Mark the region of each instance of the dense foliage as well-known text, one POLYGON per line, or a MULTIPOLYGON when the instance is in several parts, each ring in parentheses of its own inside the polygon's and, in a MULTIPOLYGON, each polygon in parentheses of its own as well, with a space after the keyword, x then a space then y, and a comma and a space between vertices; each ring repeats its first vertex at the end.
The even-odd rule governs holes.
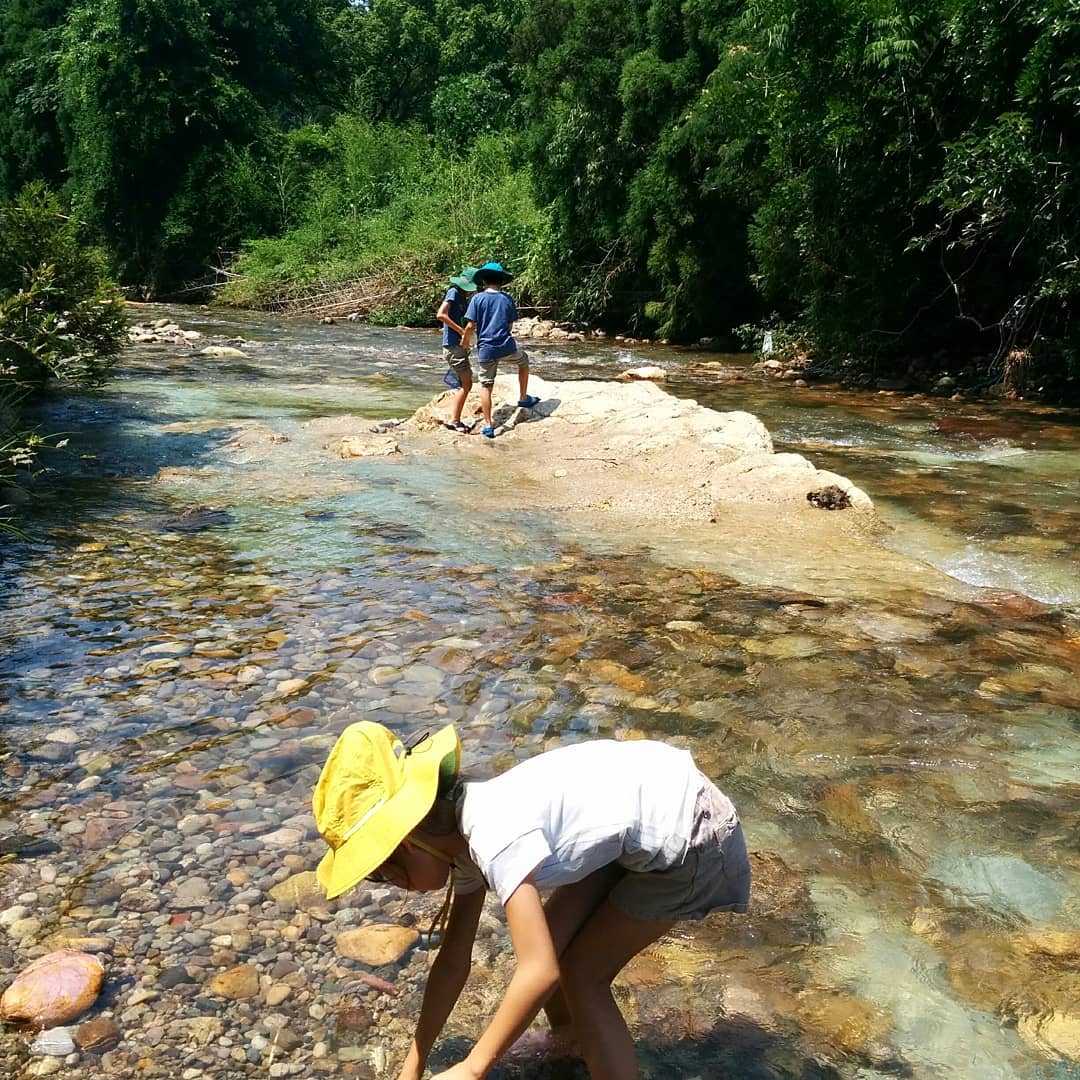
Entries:
POLYGON ((100 383, 117 357, 125 335, 126 322, 121 295, 106 277, 104 255, 82 242, 79 224, 62 212, 57 198, 40 185, 29 185, 12 204, 0 205, 0 486, 8 482, 17 469, 31 464, 41 436, 19 430, 20 404, 53 384, 92 386, 100 383))
POLYGON ((538 195, 553 206, 565 266, 591 267, 591 299, 607 306, 620 295, 653 297, 642 309, 663 332, 682 336, 731 327, 739 314, 772 310, 824 353, 893 364, 944 349, 1000 364, 1031 349, 1048 360, 1044 375, 1077 375, 1075 311, 1080 230, 1076 195, 1077 53, 1080 9, 1047 0, 1024 5, 918 0, 765 0, 720 4, 655 0, 605 9, 605 0, 576 0, 556 6, 561 24, 536 0, 529 29, 536 53, 525 72, 531 112, 541 118, 526 131, 538 195), (583 30, 591 20, 619 28, 602 39, 583 30))
POLYGON ((505 139, 481 137, 463 152, 443 147, 417 126, 376 125, 343 116, 326 129, 314 125, 295 132, 283 142, 281 161, 285 176, 283 213, 293 225, 284 236, 250 241, 239 264, 240 275, 224 289, 223 300, 245 306, 272 306, 323 288, 328 283, 356 281, 373 294, 372 303, 360 305, 372 321, 389 324, 426 322, 445 288, 445 279, 476 251, 491 251, 520 270, 534 247, 539 221, 524 174, 511 168, 505 139))
MULTIPOLYGON (((103 0, 61 5, 52 0, 9 0, 0 39, 0 196, 11 196, 27 179, 48 179, 93 228, 125 283, 151 291, 176 290, 247 242, 230 295, 254 303, 372 275, 431 284, 456 260, 501 257, 526 270, 522 297, 572 317, 685 340, 770 321, 821 354, 883 371, 974 360, 988 373, 1006 368, 1062 394, 1079 379, 1080 202, 1077 198, 1080 8, 1058 0, 592 0, 207 0, 103 0)), ((419 317, 423 289, 384 317, 419 317)))
POLYGON ((0 206, 0 377, 21 391, 36 392, 55 380, 80 385, 98 385, 117 356, 126 326, 121 296, 105 276, 103 254, 82 244, 79 225, 61 211, 57 198, 40 185, 29 185, 13 205, 0 206))

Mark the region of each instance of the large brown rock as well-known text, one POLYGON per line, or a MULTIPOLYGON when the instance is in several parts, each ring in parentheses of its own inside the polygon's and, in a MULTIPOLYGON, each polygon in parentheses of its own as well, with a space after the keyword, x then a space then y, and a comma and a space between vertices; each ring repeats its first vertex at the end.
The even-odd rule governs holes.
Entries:
POLYGON ((0 998, 0 1015, 6 1021, 32 1024, 40 1028, 49 1028, 67 1023, 84 1013, 96 1000, 104 980, 104 968, 96 956, 72 950, 58 950, 37 959, 19 974, 0 998))
POLYGON ((306 911, 325 911, 328 907, 326 892, 320 884, 315 871, 305 871, 294 875, 275 885, 270 889, 270 895, 275 902, 289 909, 297 908, 306 911))
POLYGON ((211 994, 230 1000, 242 1000, 256 997, 260 991, 260 982, 258 969, 252 964, 238 966, 219 973, 209 980, 208 989, 211 994))
POLYGON ((341 955, 376 967, 397 962, 419 938, 419 932, 411 928, 382 924, 367 926, 342 932, 336 939, 337 949, 341 955))

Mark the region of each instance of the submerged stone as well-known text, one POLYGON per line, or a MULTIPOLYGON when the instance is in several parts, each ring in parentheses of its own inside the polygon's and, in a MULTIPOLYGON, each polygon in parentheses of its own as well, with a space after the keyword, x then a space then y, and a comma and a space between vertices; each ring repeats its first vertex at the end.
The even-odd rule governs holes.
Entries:
POLYGON ((55 1027, 43 1031, 34 1039, 29 1048, 29 1053, 33 1055, 59 1057, 63 1057, 75 1051, 75 1042, 70 1028, 64 1027, 55 1027))
POLYGON ((1021 1017, 1017 1025, 1017 1030, 1023 1039, 1053 1057, 1063 1056, 1080 1062, 1080 1010, 1070 1012, 1053 1012, 1047 1015, 1034 1015, 1021 1017))
POLYGON ((234 521, 233 516, 228 510, 207 506, 196 506, 184 510, 178 517, 168 520, 163 527, 172 532, 196 532, 229 525, 234 521))
POLYGON ((361 961, 374 967, 395 963, 416 943, 420 935, 416 929, 390 925, 372 925, 340 933, 336 940, 337 950, 343 956, 361 961))
POLYGON ((75 1041, 81 1049, 102 1052, 116 1046, 122 1038, 122 1032, 115 1022, 105 1017, 97 1017, 80 1025, 75 1032, 75 1041))
POLYGON ((104 980, 104 968, 96 956, 71 950, 60 950, 38 958, 19 974, 0 998, 0 1016, 7 1021, 28 1023, 47 1028, 59 1025, 76 1018, 88 1009, 96 999, 104 980))
POLYGON ((970 855, 958 857, 940 856, 932 862, 926 876, 938 881, 947 889, 957 892, 969 901, 984 904, 1004 914, 1020 914, 1042 921, 1051 920, 1060 907, 1064 896, 1063 886, 1018 857, 999 855, 970 855))
POLYGON ((256 997, 261 989, 258 969, 253 965, 247 964, 235 967, 219 973, 210 979, 207 985, 209 993, 229 1000, 242 1000, 256 997))

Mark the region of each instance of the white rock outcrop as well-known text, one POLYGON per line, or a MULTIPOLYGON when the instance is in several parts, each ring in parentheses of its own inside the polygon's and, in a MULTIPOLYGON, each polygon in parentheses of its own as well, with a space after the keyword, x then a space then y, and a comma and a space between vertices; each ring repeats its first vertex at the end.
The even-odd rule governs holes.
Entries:
MULTIPOLYGON (((699 521, 712 520, 720 504, 785 505, 795 514, 821 514, 806 498, 814 490, 833 485, 845 492, 854 511, 873 511, 870 498, 846 478, 815 468, 811 462, 797 454, 774 454, 770 434, 758 418, 744 411, 720 412, 674 396, 649 380, 551 382, 532 376, 529 391, 542 399, 531 411, 516 408, 517 377, 500 375, 495 388, 497 437, 493 445, 527 471, 541 470, 547 478, 543 500, 565 509, 609 508, 639 517, 699 521)), ((440 448, 448 441, 467 452, 492 443, 483 437, 454 435, 444 429, 452 394, 441 394, 398 429, 404 449, 409 433, 439 432, 440 448)), ((467 420, 474 419, 480 408, 471 395, 464 414, 467 420)))

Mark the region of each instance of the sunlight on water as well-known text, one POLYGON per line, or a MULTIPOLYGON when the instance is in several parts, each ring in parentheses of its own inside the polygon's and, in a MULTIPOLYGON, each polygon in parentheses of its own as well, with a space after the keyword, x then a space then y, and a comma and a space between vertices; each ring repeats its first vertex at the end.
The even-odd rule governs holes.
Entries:
POLYGON ((1007 588, 1052 605, 1080 605, 1080 567, 1065 560, 1048 564, 1019 556, 1011 557, 995 552, 991 549, 968 546, 962 551, 935 561, 936 565, 955 578, 973 585, 995 588, 1007 588))
MULTIPOLYGON (((157 970, 295 960, 298 993, 280 1006, 301 1038, 332 1037, 308 1009, 315 1002, 358 1025, 358 1040, 401 1052, 428 959, 422 950, 376 971, 402 988, 385 1012, 358 1010, 340 988, 366 966, 341 967, 330 934, 360 918, 396 922, 404 911, 394 890, 334 904, 313 919, 271 898, 270 890, 320 856, 309 813, 311 787, 336 732, 363 715, 412 733, 449 721, 460 725, 470 775, 485 775, 562 742, 595 737, 657 737, 686 747, 739 805, 755 861, 755 909, 749 918, 717 917, 679 930, 630 964, 617 987, 650 1076, 1051 1080, 1076 1075, 1075 968, 1080 949, 1080 642, 1075 427, 1022 411, 977 418, 1004 446, 938 431, 949 403, 891 404, 847 395, 804 397, 750 380, 726 388, 681 375, 671 388, 715 407, 750 408, 773 430, 778 443, 855 479, 877 500, 892 546, 993 592, 933 590, 865 563, 846 594, 798 562, 762 565, 749 535, 730 537, 720 559, 716 537, 606 535, 529 509, 489 511, 496 474, 446 458, 340 460, 307 425, 322 415, 405 416, 442 387, 433 334, 276 323, 253 316, 182 312, 185 324, 238 339, 249 359, 225 362, 152 348, 140 351, 106 393, 51 406, 44 423, 83 432, 35 503, 33 540, 6 544, 0 593, 0 851, 46 840, 50 850, 5 863, 0 908, 34 891, 45 933, 105 927, 127 950, 120 998, 142 979, 149 947, 157 970), (243 928, 202 930, 225 914, 243 928)), ((676 372, 693 354, 596 345, 535 351, 546 376, 605 376, 657 357, 676 372)), ((452 1036, 472 1036, 509 967, 504 939, 492 937, 452 1036)), ((131 1034, 194 1003, 175 987, 127 1012, 131 1034)), ((23 1067, 23 1045, 5 1035, 0 1060, 23 1067)), ((535 1065, 516 1075, 542 1080, 580 1076, 535 1065)))

